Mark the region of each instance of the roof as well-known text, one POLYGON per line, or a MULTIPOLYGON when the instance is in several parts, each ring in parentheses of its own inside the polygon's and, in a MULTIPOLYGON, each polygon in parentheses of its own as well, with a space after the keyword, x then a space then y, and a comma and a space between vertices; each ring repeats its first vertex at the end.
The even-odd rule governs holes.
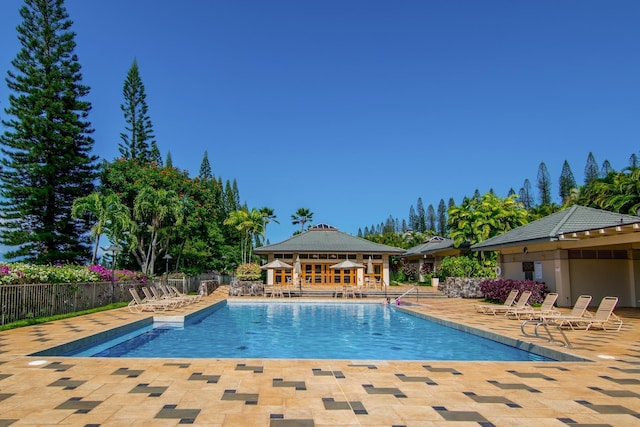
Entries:
POLYGON ((568 234, 634 224, 640 224, 640 217, 628 215, 577 205, 573 205, 567 209, 554 213, 535 221, 486 240, 471 246, 471 250, 493 250, 525 243, 544 242, 560 240, 568 234))
POLYGON ((430 238, 422 244, 415 246, 405 251, 402 255, 406 257, 408 256, 428 254, 448 249, 454 248, 454 242, 452 239, 444 238, 439 236, 435 236, 430 238))
POLYGON ((285 253, 320 252, 340 252, 363 253, 375 253, 398 254, 404 252, 404 249, 394 247, 386 245, 375 243, 365 239, 347 234, 340 231, 336 228, 324 224, 320 224, 310 228, 306 231, 281 242, 256 248, 253 252, 260 254, 281 252, 285 253))

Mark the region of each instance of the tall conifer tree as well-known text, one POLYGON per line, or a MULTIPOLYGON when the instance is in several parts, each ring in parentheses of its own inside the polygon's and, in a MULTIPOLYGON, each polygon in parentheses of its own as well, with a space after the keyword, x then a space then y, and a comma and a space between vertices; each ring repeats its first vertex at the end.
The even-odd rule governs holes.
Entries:
POLYGON ((2 202, 0 241, 14 249, 5 254, 8 259, 19 258, 36 263, 87 261, 89 255, 88 224, 81 219, 74 219, 71 214, 72 201, 93 192, 97 168, 97 157, 91 154, 94 142, 90 135, 93 131, 87 118, 92 104, 83 100, 89 93, 89 87, 82 84, 81 66, 75 53, 75 34, 71 29, 72 23, 62 0, 26 0, 20 10, 22 22, 17 28, 21 48, 12 62, 13 69, 8 71, 6 81, 10 91, 9 104, 5 111, 9 119, 1 121, 7 130, 0 138, 2 153, 0 177, 2 202))
POLYGON ((593 181, 599 178, 599 169, 593 154, 592 152, 589 152, 584 172, 584 184, 587 185, 593 181))
POLYGON ((570 195, 572 190, 577 187, 575 179, 573 174, 567 161, 565 159, 559 181, 559 192, 560 198, 563 203, 567 201, 570 195))
POLYGON ((539 166, 537 177, 537 187, 539 192, 540 200, 540 206, 547 206, 551 205, 551 182, 549 173, 545 163, 541 162, 539 166))
MULTIPOLYGON (((119 147, 121 155, 126 159, 131 159, 136 160, 142 163, 152 161, 152 155, 151 150, 155 143, 155 138, 146 100, 146 96, 145 87, 140 76, 137 62, 135 58, 128 72, 124 83, 123 90, 124 102, 120 107, 124 114, 126 124, 125 131, 121 133, 122 142, 119 147)), ((153 153, 154 157, 160 153, 153 153)))
POLYGON ((212 171, 208 158, 208 154, 206 150, 204 153, 203 159, 201 163, 199 174, 199 178, 205 181, 210 180, 212 177, 212 171))
POLYGON ((446 237, 447 217, 447 209, 444 200, 440 198, 437 215, 438 215, 437 222, 437 234, 442 237, 446 237))

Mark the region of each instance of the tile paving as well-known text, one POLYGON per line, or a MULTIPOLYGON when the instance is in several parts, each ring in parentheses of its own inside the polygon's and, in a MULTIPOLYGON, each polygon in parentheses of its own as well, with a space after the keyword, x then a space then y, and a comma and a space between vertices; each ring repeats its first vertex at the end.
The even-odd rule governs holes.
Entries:
MULTIPOLYGON (((625 320, 621 332, 587 331, 570 331, 566 333, 574 348, 568 349, 520 334, 520 321, 477 313, 473 306, 476 300, 440 299, 423 299, 421 305, 405 305, 400 307, 443 322, 451 322, 486 333, 493 333, 524 346, 532 343, 541 348, 564 351, 587 360, 576 362, 502 362, 222 359, 134 359, 33 356, 29 354, 133 322, 151 315, 130 313, 126 308, 12 330, 0 332, 0 426, 174 426, 178 425, 276 427, 339 426, 411 427, 452 425, 459 426, 640 426, 640 309, 620 309, 615 312, 625 320)), ((185 314, 226 298, 226 288, 221 288, 200 303, 176 310, 172 314, 185 314)))

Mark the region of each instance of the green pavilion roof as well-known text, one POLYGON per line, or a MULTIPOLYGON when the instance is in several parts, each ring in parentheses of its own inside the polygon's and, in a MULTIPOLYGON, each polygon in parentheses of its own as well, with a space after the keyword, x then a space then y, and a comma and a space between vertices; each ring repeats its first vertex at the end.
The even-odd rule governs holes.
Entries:
POLYGON ((404 252, 404 249, 376 243, 369 241, 365 239, 347 234, 340 231, 336 228, 325 224, 320 224, 310 228, 306 231, 281 242, 256 248, 254 252, 257 254, 276 253, 330 252, 371 253, 400 254, 404 252))
POLYGON ((538 243, 559 240, 569 233, 586 231, 640 223, 640 217, 627 215, 578 205, 574 205, 568 208, 486 240, 471 246, 471 250, 493 250, 525 243, 538 243))
POLYGON ((428 254, 448 249, 454 248, 454 242, 452 239, 444 238, 439 236, 435 236, 430 238, 422 244, 415 246, 405 251, 402 255, 406 257, 415 255, 419 255, 428 254))

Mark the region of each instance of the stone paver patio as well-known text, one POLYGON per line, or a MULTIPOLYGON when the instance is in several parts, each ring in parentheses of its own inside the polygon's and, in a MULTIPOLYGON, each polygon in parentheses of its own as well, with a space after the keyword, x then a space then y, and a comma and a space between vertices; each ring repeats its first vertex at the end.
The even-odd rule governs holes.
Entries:
MULTIPOLYGON (((424 361, 198 359, 130 359, 27 356, 36 352, 144 318, 151 314, 132 314, 125 308, 28 327, 0 332, 0 426, 172 426, 183 424, 206 426, 298 427, 315 426, 537 426, 640 426, 640 309, 619 309, 615 311, 625 322, 620 332, 570 331, 566 333, 574 347, 565 351, 589 360, 584 362, 482 362, 424 361)), ((433 298, 422 300, 420 306, 403 305, 407 309, 442 320, 555 350, 562 350, 561 346, 521 336, 519 321, 476 313, 473 307, 475 300, 433 298)), ((180 315, 202 308, 227 297, 224 286, 198 304, 176 310, 180 315)))

